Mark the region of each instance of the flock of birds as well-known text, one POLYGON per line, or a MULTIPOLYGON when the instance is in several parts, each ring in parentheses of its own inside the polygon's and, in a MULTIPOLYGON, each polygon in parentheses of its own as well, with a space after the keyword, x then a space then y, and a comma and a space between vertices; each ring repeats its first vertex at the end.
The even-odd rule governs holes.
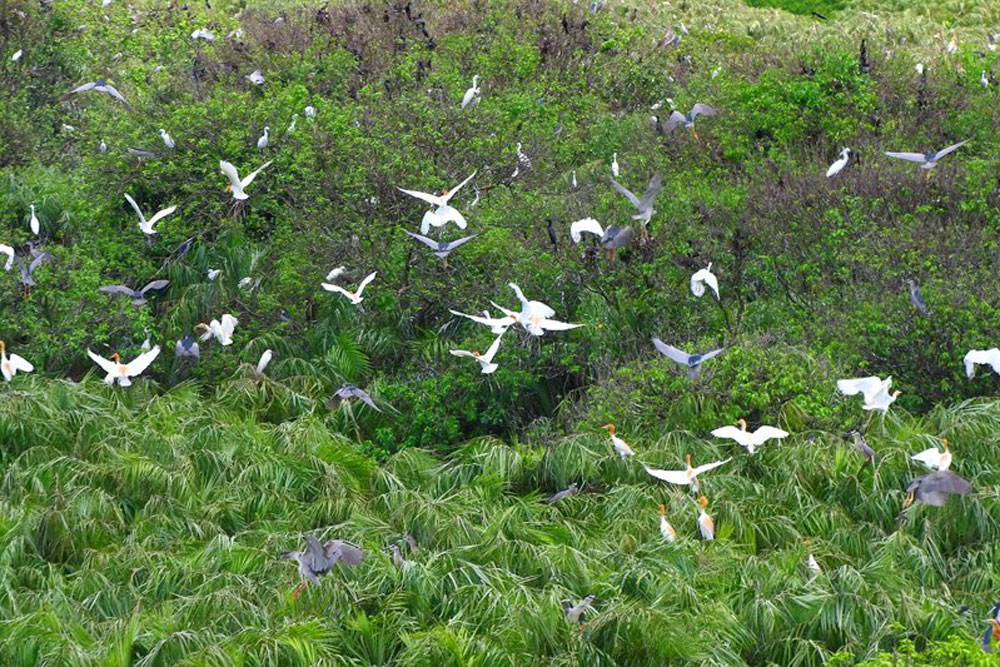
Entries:
MULTIPOLYGON (((516 283, 509 285, 521 305, 518 311, 490 302, 501 315, 494 317, 488 309, 478 316, 450 309, 450 313, 485 326, 496 336, 486 352, 455 349, 451 355, 476 360, 483 375, 498 370, 497 356, 502 338, 516 324, 533 337, 583 326, 556 319, 556 311, 543 302, 528 299, 516 283)), ((450 223, 465 231, 469 223, 452 202, 456 194, 475 178, 475 172, 454 187, 439 194, 399 188, 401 192, 429 205, 422 217, 419 232, 404 231, 446 262, 450 254, 479 235, 473 234, 447 241, 428 237, 432 229, 443 231, 450 223)), ((952 457, 947 440, 942 440, 942 448, 932 447, 910 457, 931 471, 910 481, 900 515, 915 502, 942 507, 950 496, 969 494, 971 485, 950 470, 952 457)), ((297 599, 308 583, 315 584, 336 565, 356 566, 367 556, 359 546, 339 539, 321 543, 314 535, 306 535, 306 550, 281 553, 280 558, 296 561, 301 581, 292 598, 297 599)), ((708 512, 709 500, 700 490, 705 474, 730 462, 733 457, 694 466, 689 452, 684 469, 660 469, 641 464, 648 476, 670 485, 687 487, 698 510, 696 526, 703 540, 714 540, 715 524, 708 512)), ((158 358, 160 347, 147 344, 141 354, 125 364, 117 352, 107 359, 88 349, 87 354, 105 374, 104 382, 126 388, 158 358)), ((641 198, 619 183, 621 167, 614 152, 607 182, 634 207, 640 240, 648 240, 648 224, 655 213, 654 202, 663 185, 661 177, 654 174, 641 198)), ((838 380, 837 389, 846 396, 862 395, 864 411, 886 413, 901 392, 890 392, 893 378, 870 377, 838 380)), ((569 236, 578 245, 588 233, 612 261, 617 251, 634 241, 632 227, 605 226, 592 217, 570 223, 569 236)), ((742 418, 737 423, 712 430, 711 436, 734 441, 752 457, 758 447, 791 434, 774 426, 760 425, 752 432, 742 418)), ((657 133, 669 133, 683 125, 697 142, 696 118, 718 116, 718 109, 697 102, 687 114, 673 109, 664 123, 656 114, 649 121, 657 133)), ((652 344, 659 353, 683 367, 692 381, 698 378, 703 364, 724 352, 724 347, 691 354, 653 337, 652 344)), ((246 202, 250 185, 273 163, 269 160, 242 178, 234 164, 221 159, 218 165, 236 205, 246 202)), ((39 264, 53 257, 31 242, 30 260, 19 257, 11 246, 0 244, 0 253, 7 255, 5 271, 17 263, 26 292, 35 284, 32 274, 39 264)), ((223 347, 231 345, 238 319, 226 312, 220 318, 194 327, 201 343, 214 339, 223 347)), ((344 266, 331 270, 321 288, 346 298, 351 305, 361 306, 364 290, 377 278, 377 272, 368 273, 352 291, 336 282, 345 270, 344 266)), ((886 152, 887 157, 917 163, 930 174, 941 159, 967 143, 967 139, 932 153, 886 152)), ((100 287, 102 293, 127 296, 136 307, 147 303, 147 293, 167 288, 169 280, 152 280, 138 290, 122 284, 100 287)), ((148 218, 130 194, 123 195, 138 216, 138 229, 150 243, 157 225, 176 212, 177 206, 166 207, 148 218)), ((8 383, 19 373, 33 372, 33 365, 17 354, 8 354, 4 341, 0 340, 0 372, 8 383)), ((970 350, 963 360, 970 380, 977 365, 987 364, 1000 375, 1000 348, 970 350)), ((695 297, 704 296, 707 287, 721 300, 719 283, 710 263, 690 276, 690 290, 695 297)), ((91 92, 104 93, 133 111, 127 99, 109 82, 97 79, 74 88, 69 95, 91 92)), ((346 383, 331 400, 359 400, 375 410, 382 411, 364 390, 346 383)), ((612 449, 623 461, 635 456, 635 450, 617 434, 614 423, 601 427, 608 432, 612 449)), ((199 360, 200 345, 189 333, 175 343, 176 358, 199 360)), ((477 74, 459 102, 462 110, 476 107, 482 99, 481 77, 477 74)), ((577 623, 595 600, 595 595, 588 595, 575 604, 565 603, 565 616, 577 623)), ((1000 604, 994 607, 982 645, 988 651, 991 638, 1000 641, 1000 604)), ((659 520, 662 538, 669 543, 680 539, 661 503, 659 520)), ((870 462, 876 453, 863 438, 866 425, 851 432, 858 451, 870 462)), ((851 150, 846 146, 825 174, 832 179, 850 164, 851 150)), ((921 314, 930 315, 917 283, 908 280, 911 302, 921 314)), ((561 501, 583 491, 576 482, 545 499, 549 505, 561 501)), ((403 557, 399 543, 386 546, 398 568, 405 569, 414 565, 403 557)), ((27 224, 33 236, 40 240, 42 227, 32 203, 27 224)), ((531 163, 519 142, 516 147, 517 164, 512 177, 531 163)), ((254 370, 261 377, 274 355, 266 349, 254 370)), ((810 551, 805 565, 814 576, 822 575, 822 567, 810 551)), ((265 126, 255 145, 263 152, 270 144, 270 126, 265 126)), ((163 128, 158 131, 165 148, 176 148, 174 138, 163 128)), ((200 29, 191 34, 192 39, 215 40, 210 30, 200 29)), ((258 69, 245 78, 258 87, 266 82, 258 69)), ((412 554, 418 551, 416 539, 407 534, 403 539, 412 554)), ((307 119, 316 118, 316 109, 309 105, 303 110, 307 119)), ((137 157, 150 157, 151 151, 127 149, 137 157)), ((207 279, 216 280, 222 271, 210 268, 207 279)), ((296 113, 286 133, 295 130, 296 113)), ((577 188, 576 172, 572 172, 572 188, 577 188)), ((549 231, 553 243, 557 242, 550 222, 549 231)), ((12 59, 17 62, 24 53, 19 50, 12 59)), ((99 150, 108 150, 103 140, 99 150)), ((250 284, 249 276, 239 284, 250 284)))

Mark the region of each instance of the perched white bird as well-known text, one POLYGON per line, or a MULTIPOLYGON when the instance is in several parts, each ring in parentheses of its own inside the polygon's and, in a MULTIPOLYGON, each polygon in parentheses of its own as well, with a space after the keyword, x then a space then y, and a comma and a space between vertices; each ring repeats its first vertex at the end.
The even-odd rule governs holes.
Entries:
POLYGON ((815 576, 821 576, 823 573, 822 569, 819 565, 812 553, 809 553, 807 560, 807 567, 811 573, 815 576))
POLYGON ((253 72, 245 78, 253 84, 259 86, 264 84, 265 79, 260 70, 258 69, 253 72))
POLYGON ((269 126, 265 126, 263 133, 259 138, 257 142, 257 147, 262 150, 268 147, 269 139, 269 126))
POLYGON ((693 274, 690 279, 690 288, 693 295, 700 298, 705 292, 706 283, 713 291, 718 299, 720 299, 717 277, 711 271, 712 263, 709 263, 706 269, 701 269, 693 274))
POLYGON ((220 169, 222 173, 228 177, 231 183, 226 190, 232 192, 233 198, 237 200, 246 200, 250 196, 245 193, 245 189, 250 185, 260 172, 272 164, 272 160, 267 162, 241 180, 234 165, 226 161, 220 161, 220 169))
POLYGON ((310 105, 305 107, 304 112, 306 117, 311 119, 316 117, 316 108, 310 105))
POLYGON ((575 170, 573 170, 572 173, 572 179, 571 183, 572 185, 572 189, 575 190, 578 188, 578 184, 575 170))
POLYGON ((947 439, 942 439, 943 451, 938 450, 936 447, 929 448, 911 456, 911 459, 921 463, 929 469, 944 470, 949 469, 952 459, 952 455, 949 450, 947 439))
POLYGON ((371 273, 362 280, 356 292, 349 291, 338 285, 327 283, 322 283, 323 289, 332 292, 337 292, 348 298, 352 304, 357 305, 363 301, 362 293, 364 289, 369 283, 373 281, 377 274, 377 271, 371 273))
POLYGON ((613 160, 611 164, 611 170, 614 177, 618 178, 620 173, 620 169, 619 164, 617 160, 617 155, 616 151, 613 155, 613 160))
POLYGON ((214 280, 221 275, 222 271, 221 269, 208 269, 207 274, 207 279, 210 281, 214 280))
POLYGON ((191 38, 196 40, 201 39, 207 41, 213 41, 215 40, 214 36, 208 29, 204 28, 200 28, 191 33, 191 38))
POLYGON ((104 139, 102 139, 99 145, 99 151, 102 153, 107 153, 108 149, 108 148, 104 139))
POLYGON ((475 176, 477 172, 474 172, 458 185, 450 190, 446 190, 440 195, 435 195, 413 190, 397 188, 402 192, 431 204, 435 208, 426 212, 421 223, 421 234, 427 234, 431 226, 441 227, 451 221, 461 229, 466 229, 467 222, 460 212, 449 204, 452 197, 475 176))
POLYGON ((890 395, 888 391, 892 384, 891 376, 887 377, 884 381, 876 376, 869 377, 837 380, 837 388, 845 395, 851 396, 861 393, 864 397, 863 410, 879 410, 885 414, 890 406, 896 399, 901 392, 897 391, 890 395))
POLYGON ((660 504, 660 533, 664 540, 671 543, 677 541, 677 535, 675 530, 667 520, 665 517, 665 504, 660 504))
POLYGON ((981 87, 985 90, 989 87, 989 81, 985 74, 985 70, 982 70, 981 73, 980 83, 981 87))
POLYGON ((298 116, 298 114, 294 114, 289 125, 286 129, 285 134, 288 135, 292 134, 296 128, 298 116))
POLYGON ((40 232, 40 223, 36 215, 35 206, 34 204, 30 204, 30 219, 29 224, 31 232, 36 236, 38 236, 40 232))
POLYGON ((175 148, 175 144, 172 138, 166 131, 167 130, 160 128, 159 133, 166 147, 171 149, 175 148))
POLYGON ((157 222, 173 213, 177 207, 173 206, 161 210, 147 220, 140 208, 133 198, 126 193, 124 196, 136 212, 139 218, 139 228, 145 235, 152 235, 157 233, 154 226, 157 222))
POLYGON ((543 336, 546 330, 556 331, 573 329, 584 325, 581 324, 573 324, 551 319, 555 314, 554 310, 544 303, 527 299, 519 287, 513 283, 508 284, 514 291, 522 306, 520 313, 508 310, 496 304, 492 304, 499 309, 508 317, 513 317, 531 334, 535 336, 543 336))
POLYGON ((517 142, 516 147, 516 154, 519 164, 531 169, 531 161, 529 157, 522 151, 522 146, 521 142, 517 142))
POLYGON ((708 500, 704 495, 699 498, 700 511, 698 519, 698 524, 701 535, 704 540, 709 541, 714 540, 715 527, 713 519, 707 513, 708 500))
POLYGON ((924 65, 921 63, 917 63, 915 67, 915 69, 918 75, 923 75, 925 70, 924 65))
POLYGON ((340 266, 331 270, 326 276, 326 280, 330 282, 334 281, 347 270, 345 266, 340 266))
POLYGON ((971 350, 964 356, 964 363, 966 372, 968 379, 972 379, 975 374, 975 366, 978 364, 987 364, 991 366, 995 373, 1000 374, 1000 349, 995 347, 987 350, 971 350))
POLYGON ((12 267, 15 255, 14 248, 8 245, 4 244, 0 244, 0 254, 3 254, 7 256, 7 260, 3 270, 10 271, 12 267))
POLYGON ((847 165, 849 161, 850 149, 845 147, 840 153, 841 157, 833 163, 831 164, 826 173, 826 177, 831 177, 841 172, 847 165))
POLYGON ((685 470, 668 470, 649 468, 643 464, 644 469, 649 475, 671 484, 680 485, 688 485, 693 491, 697 491, 699 487, 698 476, 701 474, 711 470, 731 461, 731 457, 724 460, 714 462, 702 465, 696 468, 691 466, 691 455, 687 453, 686 460, 687 465, 685 470))
POLYGON ((473 75, 472 85, 465 93, 461 104, 461 108, 464 109, 469 106, 474 106, 478 104, 480 100, 480 89, 478 85, 479 77, 478 75, 473 75))
POLYGON ((497 336, 493 343, 483 355, 478 351, 454 350, 450 350, 450 354, 457 357, 466 357, 475 359, 480 364, 482 374, 491 374, 498 368, 498 364, 493 363, 493 359, 498 351, 503 334, 497 336))
POLYGON ((747 432, 747 422, 741 418, 738 422, 740 429, 733 426, 726 426, 715 429, 710 433, 715 437, 732 439, 742 446, 746 448, 751 456, 755 451, 756 447, 761 445, 769 439, 783 439, 789 435, 786 431, 770 426, 762 426, 753 432, 747 432))
POLYGON ((256 366, 256 372, 258 376, 263 375, 264 371, 271 361, 273 356, 273 353, 271 349, 266 349, 262 354, 256 366))
POLYGON ((608 430, 614 450, 618 455, 622 459, 636 455, 633 449, 622 439, 615 434, 615 427, 612 422, 601 427, 602 428, 608 430))
POLYGON ((205 342, 214 336, 224 347, 232 344, 232 335, 238 322, 237 318, 227 313, 222 315, 221 321, 214 318, 209 324, 201 323, 195 329, 203 329, 205 332, 200 339, 205 342))
POLYGON ((238 282, 238 288, 243 289, 251 286, 254 282, 251 276, 247 276, 243 278, 238 282))
POLYGON ((88 349, 86 354, 107 373, 104 381, 111 386, 116 383, 123 388, 131 385, 130 379, 139 375, 154 361, 160 352, 160 347, 157 345, 150 350, 141 354, 128 364, 122 364, 120 356, 116 351, 109 360, 102 357, 88 349))
POLYGON ((466 318, 483 325, 490 327, 492 334, 501 335, 507 331, 509 327, 516 322, 516 318, 512 316, 507 316, 500 318, 491 318, 489 311, 484 311, 484 317, 466 314, 456 310, 448 309, 452 314, 466 318))
POLYGON ((16 62, 20 60, 23 54, 23 50, 19 50, 14 53, 12 57, 12 61, 16 62))
POLYGON ((15 354, 7 355, 5 342, 0 339, 0 371, 5 381, 10 382, 17 372, 32 372, 34 369, 33 365, 21 357, 15 354))

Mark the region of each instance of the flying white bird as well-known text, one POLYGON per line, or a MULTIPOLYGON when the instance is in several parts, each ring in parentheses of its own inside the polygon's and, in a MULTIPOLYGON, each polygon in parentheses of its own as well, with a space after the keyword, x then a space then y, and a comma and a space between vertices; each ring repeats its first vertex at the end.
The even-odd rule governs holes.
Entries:
POLYGON ((888 391, 892 384, 891 376, 887 377, 884 381, 876 376, 869 377, 837 380, 837 388, 845 395, 851 396, 861 393, 864 397, 864 403, 862 407, 865 410, 878 410, 885 414, 890 406, 896 399, 901 392, 897 391, 890 395, 888 391))
POLYGON ((135 211, 139 218, 139 228, 145 235, 152 235, 157 233, 154 226, 157 222, 173 213, 177 207, 173 206, 161 210, 147 220, 140 208, 133 198, 129 195, 125 193, 124 197, 128 201, 135 211))
POLYGON ((23 54, 23 50, 19 50, 14 53, 12 57, 12 61, 16 62, 20 60, 23 54))
POLYGON ((604 237, 605 231, 604 227, 595 219, 591 218, 584 218, 571 223, 570 228, 570 235, 574 243, 579 243, 582 239, 582 233, 588 233, 593 234, 600 239, 604 237))
POLYGON ((693 295, 700 298, 705 292, 706 283, 713 291, 718 299, 720 298, 717 278, 711 271, 712 263, 709 263, 706 269, 701 269, 693 274, 690 279, 690 288, 693 295))
POLYGON ((531 334, 535 336, 542 336, 546 330, 558 331, 571 329, 583 326, 582 324, 573 324, 551 319, 555 314, 554 310, 544 303, 537 301, 529 301, 518 286, 512 282, 508 284, 514 291, 522 306, 520 313, 508 310, 500 306, 492 304, 509 317, 513 317, 531 334))
POLYGON ((507 331, 510 326, 516 322, 516 318, 512 316, 507 316, 500 318, 491 318, 489 311, 484 311, 484 317, 466 314, 449 308, 449 312, 454 315, 463 317, 484 325, 490 327, 492 334, 501 335, 507 331))
POLYGON ((263 133, 259 138, 257 142, 257 147, 262 150, 268 147, 269 139, 269 126, 265 126, 263 133))
POLYGON ((3 270, 10 271, 12 267, 15 255, 14 248, 8 245, 4 244, 0 244, 0 254, 3 254, 7 256, 7 260, 3 270))
POLYGON ((1000 374, 1000 349, 995 347, 987 350, 971 350, 964 356, 964 363, 966 372, 968 379, 972 379, 975 374, 975 366, 978 364, 987 364, 991 366, 995 373, 1000 374))
POLYGON ((831 164, 826 173, 827 178, 831 177, 839 173, 847 166, 849 159, 850 149, 845 147, 840 153, 841 157, 833 163, 831 164))
POLYGON ((467 222, 460 212, 449 204, 452 197, 475 176, 477 172, 474 172, 458 185, 450 190, 446 190, 440 195, 435 195, 413 190, 398 188, 400 191, 429 203, 436 208, 430 210, 425 213, 421 225, 421 234, 426 235, 431 226, 441 227, 451 221, 461 229, 466 229, 467 222))
POLYGON ((907 161, 919 163, 923 169, 928 170, 933 169, 941 158, 954 151, 968 142, 970 140, 964 140, 936 152, 928 153, 892 152, 888 151, 884 152, 887 156, 907 161))
POLYGON ((235 167, 230 163, 226 161, 220 161, 220 168, 221 172, 228 177, 231 183, 226 190, 232 192, 233 198, 237 200, 246 200, 250 196, 245 193, 245 189, 250 185, 260 172, 272 164, 272 160, 267 162, 241 180, 235 167))
POLYGON ((175 144, 172 138, 166 131, 167 130, 160 128, 159 133, 166 147, 171 149, 175 148, 175 144))
POLYGON ((611 168, 612 174, 615 178, 618 178, 620 174, 620 169, 619 164, 617 160, 617 154, 616 151, 613 155, 613 160, 611 164, 611 168))
POLYGON ((117 384, 123 388, 131 385, 131 378, 138 376, 154 361, 160 352, 160 347, 157 345, 150 350, 141 354, 128 364, 122 364, 120 356, 116 351, 109 360, 102 357, 88 349, 86 354, 107 373, 104 381, 110 385, 117 384))
POLYGON ((363 301, 362 293, 364 289, 369 283, 373 281, 377 274, 377 271, 371 273, 362 280, 356 292, 349 291, 338 285, 327 283, 322 283, 321 286, 326 290, 332 292, 337 292, 348 298, 352 304, 357 305, 363 301))
POLYGON ((259 376, 263 375, 264 371, 272 360, 273 354, 272 349, 266 349, 262 354, 256 366, 256 374, 259 376))
POLYGON ((614 450, 622 460, 635 455, 634 450, 622 439, 615 434, 615 427, 612 422, 601 427, 602 428, 608 430, 614 450))
POLYGON ((14 354, 7 355, 5 342, 0 339, 0 371, 5 381, 10 382, 17 372, 32 372, 34 369, 33 365, 18 355, 14 354))
POLYGON ((686 460, 687 465, 685 470, 668 470, 649 468, 643 464, 644 469, 649 475, 671 484, 680 485, 687 485, 696 493, 699 487, 698 476, 731 461, 731 457, 724 460, 714 462, 702 465, 695 468, 691 466, 691 455, 687 453, 686 460))
POLYGON ((227 313, 222 315, 221 321, 216 319, 211 320, 210 324, 201 323, 194 328, 199 329, 203 329, 205 332, 200 339, 205 342, 214 336, 224 347, 232 344, 232 335, 238 322, 237 318, 227 313))
POLYGON ((665 517, 665 504, 660 504, 660 533, 664 540, 671 543, 677 541, 677 535, 675 530, 667 520, 665 517))
POLYGON ((35 206, 34 204, 30 204, 30 219, 29 224, 31 232, 36 236, 38 236, 40 232, 40 224, 38 219, 36 215, 35 206))
POLYGON ((478 75, 474 75, 472 82, 472 86, 468 88, 463 97, 461 108, 464 109, 469 106, 474 106, 478 104, 480 100, 480 89, 478 85, 479 77, 478 75))
POLYGON ((949 451, 947 439, 942 439, 943 451, 938 450, 936 447, 929 448, 911 456, 912 460, 920 462, 929 469, 946 470, 950 467, 952 460, 952 455, 949 451))
POLYGON ((450 350, 450 354, 457 357, 466 357, 475 359, 480 364, 482 374, 491 374, 498 368, 498 364, 493 363, 493 359, 498 351, 503 334, 497 336, 493 343, 483 355, 478 351, 454 350, 450 350))
POLYGON ((726 426, 715 429, 710 433, 715 437, 732 439, 747 449, 750 455, 754 454, 756 447, 761 445, 770 439, 783 439, 789 435, 787 431, 769 426, 761 426, 754 432, 746 431, 747 423, 741 418, 738 422, 740 429, 733 426, 726 426))

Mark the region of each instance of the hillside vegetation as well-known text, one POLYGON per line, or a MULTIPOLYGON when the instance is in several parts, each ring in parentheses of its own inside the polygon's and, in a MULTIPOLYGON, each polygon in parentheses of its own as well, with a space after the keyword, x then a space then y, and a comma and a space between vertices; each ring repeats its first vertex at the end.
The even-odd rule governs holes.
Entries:
POLYGON ((1000 402, 989 366, 967 379, 962 356, 1000 341, 997 282, 1000 209, 997 58, 986 37, 1000 27, 1000 5, 790 0, 588 4, 557 0, 146 3, 0 0, 0 239, 22 259, 49 252, 26 289, 17 267, 0 275, 0 340, 35 366, 0 390, 0 665, 641 665, 996 664, 978 645, 998 588, 1000 402), (517 306, 510 281, 580 328, 533 337, 517 326, 504 334, 493 375, 449 350, 486 350, 495 339, 489 330, 452 313, 517 306), (655 174, 663 181, 646 239, 610 254, 568 236, 572 220, 637 227, 632 206, 607 182, 615 157, 623 185, 640 194, 655 174), (917 503, 900 516, 906 485, 925 470, 908 457, 946 438, 973 492, 936 508, 917 503), (470 224, 442 236, 478 235, 442 261, 403 232, 417 232, 426 206, 397 188, 439 193, 476 174, 452 201, 470 224), (361 567, 337 567, 294 600, 298 574, 278 553, 302 548, 304 533, 356 542, 369 553, 361 567), (650 478, 641 466, 678 469, 689 452, 696 464, 734 457, 702 480, 717 539, 700 541, 696 497, 650 478), (836 378, 891 375, 901 394, 888 413, 867 421, 858 401, 837 394, 836 378), (85 351, 134 359, 146 339, 164 351, 131 388, 107 387, 85 351), (205 340, 198 363, 173 357, 174 342, 226 312, 239 318, 231 347, 205 340), (753 454, 708 432, 741 418, 791 432, 753 454), (695 381, 653 348, 651 336, 693 352, 725 347, 695 381), (702 102, 720 112, 662 135, 649 120, 702 102), (377 270, 360 306, 319 287, 342 264, 349 289, 377 270), (931 151, 969 139, 930 173, 883 151, 931 151), (220 159, 247 173, 270 160, 239 203, 227 192, 220 159), (154 279, 170 280, 143 305, 97 290, 113 283, 139 287, 154 279), (722 297, 691 295, 688 278, 711 262, 722 297), (367 390, 382 411, 329 399, 346 382, 367 390), (421 545, 404 570, 382 549, 409 534, 421 545), (178 207, 144 238, 126 193, 147 213, 178 207), (69 93, 96 78, 112 82, 133 109, 100 92, 69 93), (845 434, 860 425, 877 456, 867 465, 845 434), (589 593, 597 599, 577 626, 562 611, 589 593), (602 426, 608 423, 637 451, 620 460, 602 426), (911 303, 905 280, 918 283, 931 313, 920 316, 911 303), (474 74, 481 77, 481 103, 459 107, 474 74), (845 145, 852 162, 833 179, 823 175, 845 145), (667 544, 659 533, 660 504, 680 538, 667 544), (583 491, 555 504, 542 501, 573 482, 583 491), (252 368, 266 348, 275 358, 262 375, 252 368))

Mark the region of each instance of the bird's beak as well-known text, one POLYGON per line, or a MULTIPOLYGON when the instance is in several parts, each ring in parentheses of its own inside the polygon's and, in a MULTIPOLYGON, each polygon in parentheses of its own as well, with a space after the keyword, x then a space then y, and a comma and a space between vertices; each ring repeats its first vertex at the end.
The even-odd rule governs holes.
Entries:
POLYGON ((690 466, 691 468, 691 455, 689 452, 686 456, 686 462, 689 468, 690 466))
POLYGON ((600 428, 608 430, 609 430, 615 427, 614 426, 612 423, 608 423, 600 427, 600 428))
POLYGON ((911 492, 907 494, 903 504, 904 509, 910 506, 914 501, 915 496, 915 492, 911 492))
MULTIPOLYGON (((948 441, 947 439, 943 439, 943 446, 945 451, 948 451, 948 441)), ((1 347, 0 347, 1 350, 3 348, 1 347)))
POLYGON ((740 429, 746 431, 747 427, 747 422, 742 418, 737 421, 737 425, 738 425, 742 428, 740 429))

